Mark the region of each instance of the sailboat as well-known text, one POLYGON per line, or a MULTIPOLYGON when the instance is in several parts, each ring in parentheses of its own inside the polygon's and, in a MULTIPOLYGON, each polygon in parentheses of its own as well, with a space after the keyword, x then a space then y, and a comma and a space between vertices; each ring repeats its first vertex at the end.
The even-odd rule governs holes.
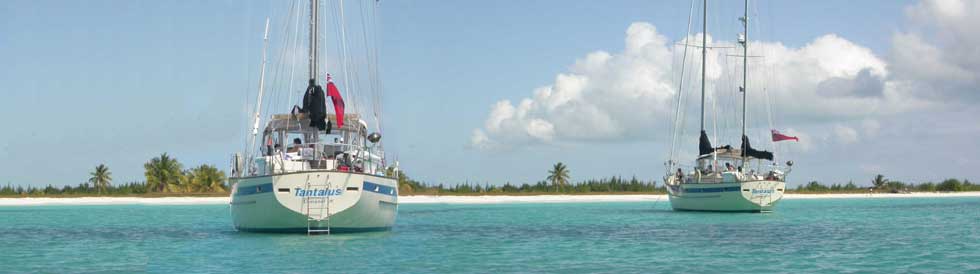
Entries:
MULTIPOLYGON (((378 231, 390 230, 394 224, 398 205, 398 184, 391 174, 397 174, 397 165, 387 166, 379 132, 370 132, 366 118, 357 113, 347 113, 338 89, 328 74, 318 75, 318 52, 317 37, 319 21, 318 0, 310 0, 309 78, 307 91, 303 99, 303 107, 296 107, 290 113, 272 114, 258 138, 265 73, 265 52, 263 57, 259 91, 248 152, 235 154, 232 160, 231 185, 231 216, 235 230, 246 232, 277 232, 309 234, 378 231), (326 113, 326 97, 332 98, 335 114, 326 113), (318 80, 318 76, 326 76, 326 94, 318 80), (256 139, 262 141, 256 149, 256 139)), ((264 48, 268 48, 268 22, 267 18, 264 48)))
MULTIPOLYGON (((671 152, 671 159, 667 161, 664 180, 672 208, 678 211, 758 212, 771 211, 784 195, 786 177, 791 170, 792 161, 787 162, 785 166, 780 166, 775 162, 773 153, 752 148, 746 133, 746 111, 748 107, 746 97, 749 92, 747 85, 748 73, 748 0, 745 0, 745 15, 740 18, 745 30, 739 37, 738 42, 742 50, 743 71, 742 84, 740 88, 742 105, 741 126, 741 144, 737 149, 729 145, 713 147, 705 129, 705 72, 708 46, 707 41, 707 0, 704 0, 703 14, 704 15, 701 44, 701 75, 700 130, 698 153, 694 165, 685 173, 681 165, 673 157, 675 153, 671 152)), ((777 132, 773 130, 773 140, 777 141, 777 132)))

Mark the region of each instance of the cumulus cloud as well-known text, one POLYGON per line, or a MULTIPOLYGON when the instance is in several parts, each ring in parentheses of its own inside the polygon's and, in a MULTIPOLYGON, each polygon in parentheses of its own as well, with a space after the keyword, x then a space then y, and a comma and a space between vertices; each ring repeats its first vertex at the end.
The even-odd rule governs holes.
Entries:
POLYGON ((873 75, 871 69, 863 69, 854 78, 842 77, 834 77, 821 82, 817 85, 818 95, 830 97, 844 97, 848 96, 865 97, 883 97, 884 83, 882 76, 873 75))
MULTIPOLYGON (((980 99, 980 29, 980 1, 944 0, 923 0, 905 8, 905 16, 909 24, 892 35, 891 48, 883 59, 869 49, 834 34, 823 35, 798 48, 788 47, 778 42, 752 40, 749 54, 766 57, 750 60, 749 101, 754 106, 767 106, 771 113, 749 116, 755 119, 773 117, 786 127, 811 128, 820 124, 826 133, 819 134, 845 144, 858 142, 861 136, 875 137, 881 127, 877 120, 888 115, 968 106, 980 99)), ((556 76, 553 83, 534 89, 530 96, 514 101, 504 99, 492 105, 484 126, 474 130, 471 145, 483 148, 560 142, 646 140, 665 136, 657 129, 667 129, 672 120, 676 95, 681 91, 689 98, 697 96, 701 76, 690 72, 683 79, 685 85, 678 90, 678 68, 684 48, 676 44, 700 44, 700 34, 684 37, 677 43, 662 35, 649 23, 638 22, 627 27, 623 49, 617 52, 597 51, 585 55, 571 65, 567 71, 556 76)), ((736 99, 739 83, 733 80, 741 77, 740 63, 726 56, 735 53, 730 50, 711 50, 707 57, 707 102, 710 108, 728 108, 724 111, 735 112, 742 106, 736 99)), ((686 72, 700 71, 700 52, 695 48, 688 53, 686 72)), ((719 122, 722 127, 737 127, 736 118, 709 113, 709 119, 730 119, 719 122)), ((708 42, 715 46, 735 46, 734 41, 717 41, 708 36, 708 42)), ((698 117, 691 111, 696 105, 680 113, 689 117, 698 117)))
POLYGON ((891 60, 899 77, 914 82, 921 95, 940 99, 959 98, 979 99, 976 88, 980 82, 980 27, 980 16, 980 1, 944 0, 926 0, 907 7, 905 11, 910 27, 904 31, 896 32, 892 37, 891 60))
MULTIPOLYGON (((620 52, 595 51, 574 62, 567 72, 557 75, 553 83, 533 90, 532 96, 516 101, 502 100, 493 105, 483 127, 474 130, 471 145, 482 148, 500 145, 520 145, 574 141, 614 141, 648 139, 671 120, 678 79, 671 67, 677 65, 683 49, 658 32, 654 25, 640 22, 630 25, 626 31, 625 48, 620 52)), ((876 113, 896 112, 915 107, 917 101, 908 97, 911 93, 907 84, 888 81, 888 66, 869 49, 832 34, 817 38, 801 48, 789 48, 778 42, 752 41, 749 54, 766 56, 762 63, 751 63, 749 90, 758 101, 765 95, 771 96, 773 111, 789 122, 806 122, 847 118, 864 118, 876 113)), ((707 57, 707 86, 711 100, 732 99, 737 88, 730 78, 741 74, 740 67, 725 59, 730 51, 712 50, 707 57)), ((692 49, 686 58, 689 72, 699 70, 701 56, 692 49)), ((726 46, 735 45, 729 41, 712 41, 710 34, 706 39, 713 45, 726 46)), ((683 39, 682 43, 701 43, 699 34, 683 39)), ((682 89, 693 94, 699 87, 692 84, 682 89)), ((697 77, 684 80, 696 84, 697 77)), ((726 102, 714 101, 718 105, 726 102)))
POLYGON ((515 103, 508 100, 502 100, 493 105, 483 128, 473 132, 472 144, 478 147, 485 147, 489 144, 500 144, 545 143, 568 140, 605 140, 620 139, 643 132, 642 125, 653 118, 666 115, 669 108, 669 103, 675 92, 671 85, 670 75, 671 53, 668 47, 669 40, 657 32, 654 26, 646 23, 635 23, 627 29, 626 47, 623 52, 615 55, 602 51, 594 52, 575 62, 567 73, 557 74, 553 84, 534 89, 532 97, 523 99, 515 103))

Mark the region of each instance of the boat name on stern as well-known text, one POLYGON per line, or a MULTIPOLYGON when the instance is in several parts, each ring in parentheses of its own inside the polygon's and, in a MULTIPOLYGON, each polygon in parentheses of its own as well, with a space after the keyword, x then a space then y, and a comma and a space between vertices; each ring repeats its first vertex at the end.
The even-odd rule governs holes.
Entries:
POLYGON ((339 189, 311 189, 295 188, 294 190, 295 196, 300 197, 317 197, 338 196, 343 193, 343 189, 337 188, 339 189))
POLYGON ((771 189, 752 189, 751 192, 753 195, 757 195, 766 196, 771 195, 774 191, 771 189))

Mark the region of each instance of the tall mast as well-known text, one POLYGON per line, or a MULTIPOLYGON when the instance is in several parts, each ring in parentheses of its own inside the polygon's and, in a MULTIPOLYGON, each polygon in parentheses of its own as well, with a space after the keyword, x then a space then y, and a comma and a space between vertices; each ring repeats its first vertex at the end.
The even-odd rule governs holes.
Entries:
POLYGON ((744 0, 745 6, 744 14, 742 18, 740 18, 743 24, 744 31, 741 41, 743 48, 743 81, 741 89, 740 87, 743 96, 742 105, 742 136, 746 136, 746 111, 747 107, 746 103, 747 87, 747 64, 748 56, 747 52, 748 44, 748 17, 747 13, 748 5, 748 0, 744 0))
MULTIPOLYGON (((252 130, 249 142, 250 144, 246 152, 248 153, 249 161, 250 162, 254 159, 251 154, 251 150, 254 148, 255 140, 257 134, 260 121, 262 101, 264 90, 264 83, 267 60, 268 39, 270 19, 267 16, 266 20, 265 29, 263 37, 263 46, 261 68, 259 86, 254 113, 252 130)), ((251 167, 250 163, 249 167, 251 167)))
POLYGON ((707 46, 706 41, 707 29, 706 25, 707 19, 707 0, 704 0, 703 11, 703 18, 702 41, 702 60, 701 95, 701 109, 700 128, 701 132, 704 132, 705 110, 704 106, 705 104, 705 95, 706 61, 706 56, 707 46))
POLYGON ((309 67, 310 75, 310 80, 315 84, 317 72, 317 39, 318 17, 318 0, 310 0, 311 7, 310 26, 310 69, 309 67))

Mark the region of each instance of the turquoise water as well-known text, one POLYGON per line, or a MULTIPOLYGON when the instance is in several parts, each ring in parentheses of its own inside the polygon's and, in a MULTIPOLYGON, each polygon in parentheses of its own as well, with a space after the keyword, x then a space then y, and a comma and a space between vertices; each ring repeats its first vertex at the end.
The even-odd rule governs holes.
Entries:
POLYGON ((574 273, 600 272, 615 273, 644 272, 918 272, 939 273, 980 272, 980 198, 915 198, 907 199, 847 199, 785 200, 774 213, 754 214, 690 213, 669 211, 667 201, 639 203, 512 204, 482 205, 401 205, 396 228, 392 232, 321 236, 249 234, 233 231, 227 206, 70 206, 0 207, 0 272, 120 272, 189 273, 198 272, 305 273, 380 273, 547 272, 574 273))

